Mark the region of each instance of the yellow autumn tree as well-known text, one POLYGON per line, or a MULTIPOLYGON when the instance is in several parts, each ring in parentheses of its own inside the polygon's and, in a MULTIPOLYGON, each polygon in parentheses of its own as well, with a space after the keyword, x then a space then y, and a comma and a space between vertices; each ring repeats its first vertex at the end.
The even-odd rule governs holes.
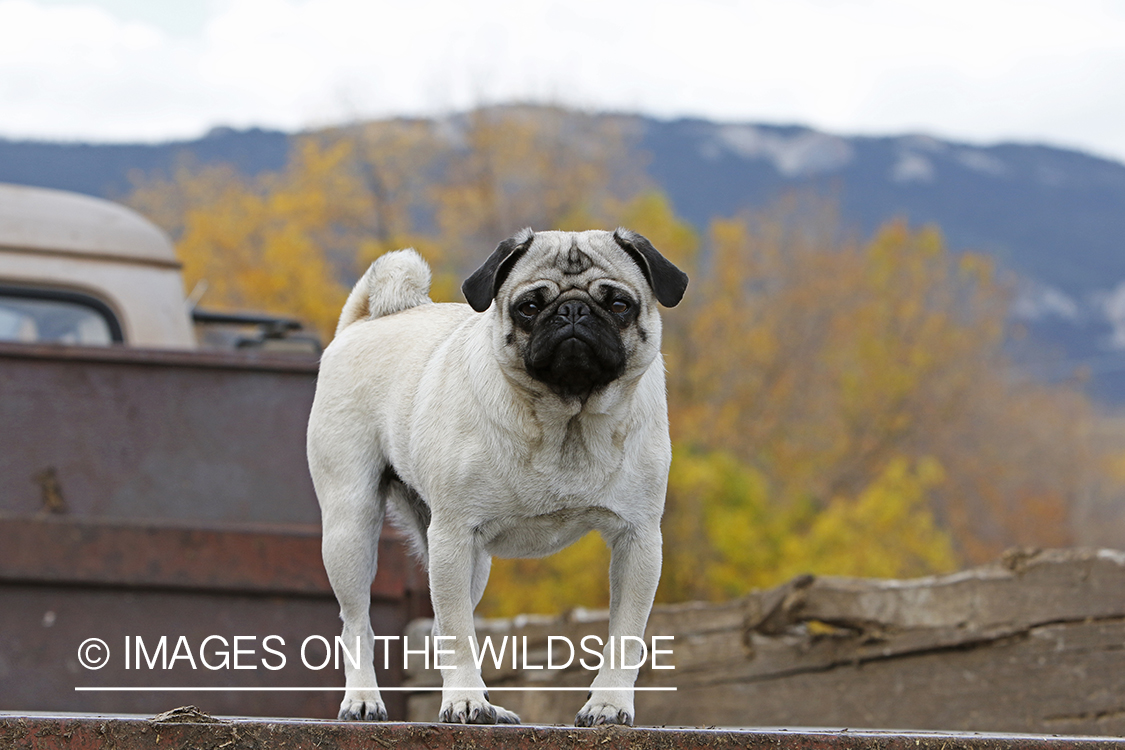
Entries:
MULTIPOLYGON (((459 283, 503 239, 522 227, 571 229, 628 227, 642 233, 692 277, 685 301, 663 317, 674 454, 664 521, 665 563, 659 596, 662 601, 727 598, 802 573, 895 576, 919 575, 987 559, 1011 544, 1045 546, 1069 543, 1071 511, 1089 486, 1119 491, 1122 462, 1093 452, 1088 436, 1089 403, 1070 387, 1037 385, 1014 371, 1003 355, 1008 298, 990 263, 980 256, 950 254, 937 230, 892 221, 864 240, 845 232, 831 207, 791 197, 764 212, 714 220, 703 236, 676 215, 667 197, 646 183, 630 120, 532 107, 492 107, 439 121, 393 120, 332 129, 297 139, 286 169, 250 180, 223 166, 182 166, 168 178, 142 178, 130 202, 173 234, 189 286, 206 281, 206 307, 265 311, 303 318, 329 339, 349 285, 376 256, 412 244, 432 263, 436 300, 460 300, 459 283)), ((608 549, 595 534, 566 550, 542 561, 496 561, 480 613, 498 615, 607 604, 608 549)))
POLYGON ((492 107, 443 121, 391 120, 330 129, 296 138, 289 162, 282 171, 247 180, 227 166, 180 165, 170 177, 138 175, 130 203, 172 234, 190 289, 202 281, 208 288, 202 304, 214 308, 264 311, 296 316, 315 326, 327 342, 346 289, 371 261, 388 250, 414 246, 434 269, 433 297, 442 302, 460 299, 460 280, 505 238, 526 225, 541 229, 606 225, 643 182, 629 146, 632 137, 620 118, 570 114, 555 108, 492 107))
POLYGON ((446 169, 432 187, 434 219, 446 247, 466 259, 482 258, 481 249, 491 250, 501 240, 526 225, 535 229, 587 229, 611 222, 623 200, 627 201, 645 184, 631 145, 635 138, 623 119, 606 116, 579 114, 552 107, 494 107, 475 110, 456 123, 456 135, 446 156, 446 169))
POLYGON ((678 450, 670 484, 665 529, 667 555, 681 558, 660 592, 669 600, 730 595, 739 587, 779 582, 799 572, 905 576, 949 570, 959 563, 988 559, 1010 544, 1055 545, 1068 542, 1066 515, 1085 485, 1079 475, 1089 467, 1081 434, 1084 398, 1064 386, 1038 386, 1018 378, 1003 353, 1008 296, 984 257, 948 253, 936 229, 912 230, 899 221, 885 225, 866 243, 842 235, 832 212, 788 200, 767 214, 713 222, 708 261, 697 272, 683 322, 668 343, 673 434, 678 450))
POLYGON ((929 503, 929 491, 941 484, 943 473, 935 461, 922 461, 913 466, 903 459, 892 460, 857 497, 836 497, 819 509, 811 503, 782 504, 771 498, 769 481, 760 472, 721 450, 701 454, 680 448, 675 457, 669 483, 669 500, 665 516, 665 563, 658 599, 671 602, 695 599, 724 600, 807 573, 862 576, 906 577, 953 570, 959 559, 951 536, 939 527, 929 503))
POLYGON ((352 151, 349 143, 336 143, 326 148, 314 138, 298 140, 287 169, 249 182, 225 166, 196 168, 183 164, 171 178, 141 181, 129 202, 171 231, 189 289, 205 283, 204 305, 217 309, 260 311, 300 318, 326 337, 333 330, 347 292, 330 258, 347 244, 350 232, 367 210, 367 198, 347 166, 352 151))

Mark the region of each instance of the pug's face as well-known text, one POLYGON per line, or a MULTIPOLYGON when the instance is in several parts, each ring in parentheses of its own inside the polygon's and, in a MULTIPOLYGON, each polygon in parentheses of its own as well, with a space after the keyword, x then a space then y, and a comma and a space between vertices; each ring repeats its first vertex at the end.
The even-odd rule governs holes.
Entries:
POLYGON ((564 399, 585 398, 623 377, 641 374, 659 354, 661 326, 656 302, 670 306, 679 302, 688 281, 685 275, 663 257, 641 236, 623 229, 613 233, 601 231, 533 233, 528 229, 505 241, 463 287, 470 304, 480 312, 495 304, 498 357, 506 370, 541 384, 564 399))

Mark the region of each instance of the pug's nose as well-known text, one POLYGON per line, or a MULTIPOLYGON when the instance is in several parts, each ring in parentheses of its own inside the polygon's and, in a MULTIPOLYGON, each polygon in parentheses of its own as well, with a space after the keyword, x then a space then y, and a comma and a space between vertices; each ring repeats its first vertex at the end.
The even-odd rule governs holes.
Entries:
POLYGON ((587 304, 579 300, 572 300, 563 303, 557 310, 556 315, 562 318, 571 325, 576 325, 591 314, 591 309, 587 304))

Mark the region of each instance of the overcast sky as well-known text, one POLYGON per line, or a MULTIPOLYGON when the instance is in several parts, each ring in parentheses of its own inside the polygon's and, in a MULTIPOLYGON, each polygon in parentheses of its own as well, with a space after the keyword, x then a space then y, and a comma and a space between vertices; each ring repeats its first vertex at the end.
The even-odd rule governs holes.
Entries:
POLYGON ((611 0, 555 2, 519 0, 0 0, 0 137, 101 141, 149 141, 198 137, 215 125, 299 129, 359 118, 450 112, 482 103, 527 100, 670 117, 699 116, 718 120, 805 124, 840 134, 920 133, 983 144, 1011 140, 1069 146, 1125 161, 1125 0, 611 0))

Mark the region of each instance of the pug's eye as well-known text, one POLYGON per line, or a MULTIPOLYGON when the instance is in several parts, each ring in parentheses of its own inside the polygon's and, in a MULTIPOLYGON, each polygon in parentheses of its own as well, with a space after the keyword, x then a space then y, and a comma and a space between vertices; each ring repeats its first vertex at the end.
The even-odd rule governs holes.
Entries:
POLYGON ((517 311, 522 315, 528 318, 533 318, 540 312, 540 308, 538 304, 530 300, 522 302, 517 308, 517 311))
POLYGON ((615 299, 610 305, 610 311, 616 314, 625 314, 631 309, 631 305, 627 300, 621 299, 615 299))

